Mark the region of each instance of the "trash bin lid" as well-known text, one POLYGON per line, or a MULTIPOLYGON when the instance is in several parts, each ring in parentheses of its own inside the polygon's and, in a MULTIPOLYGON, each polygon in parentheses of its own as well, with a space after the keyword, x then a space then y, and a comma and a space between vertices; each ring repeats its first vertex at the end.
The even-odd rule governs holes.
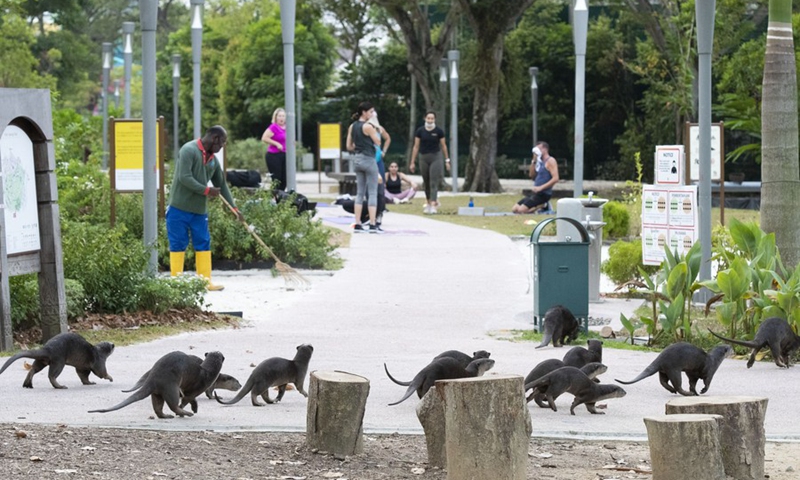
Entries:
POLYGON ((530 239, 531 244, 532 243, 538 244, 540 235, 546 226, 551 222, 559 220, 566 221, 572 224, 580 233, 582 240, 581 242, 567 242, 572 244, 582 243, 589 244, 590 242, 589 234, 584 226, 576 220, 568 217, 552 217, 544 220, 537 225, 532 232, 530 239))

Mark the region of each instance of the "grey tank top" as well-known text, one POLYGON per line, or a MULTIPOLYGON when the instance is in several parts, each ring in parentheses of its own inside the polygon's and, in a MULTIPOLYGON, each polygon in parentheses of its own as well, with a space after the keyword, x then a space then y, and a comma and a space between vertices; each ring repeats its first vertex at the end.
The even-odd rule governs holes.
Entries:
POLYGON ((352 125, 352 134, 355 147, 355 153, 364 155, 374 157, 376 152, 373 141, 371 138, 363 133, 363 127, 365 123, 357 119, 352 125))

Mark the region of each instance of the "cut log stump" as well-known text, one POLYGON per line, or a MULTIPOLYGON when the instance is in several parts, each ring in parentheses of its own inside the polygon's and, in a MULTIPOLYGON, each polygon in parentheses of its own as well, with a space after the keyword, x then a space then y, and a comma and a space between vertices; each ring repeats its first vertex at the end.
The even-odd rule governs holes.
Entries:
POLYGON ((720 415, 692 414, 674 414, 652 417, 645 417, 644 421, 647 430, 653 475, 653 480, 726 480, 722 458, 720 442, 720 423, 722 419, 720 415))
POLYGON ((370 386, 369 380, 361 376, 339 371, 313 371, 310 376, 307 416, 307 428, 306 443, 309 448, 340 455, 352 455, 363 451, 363 436, 362 431, 365 409, 370 386))
POLYGON ((417 416, 423 428, 425 436, 428 455, 428 466, 433 467, 446 468, 446 448, 444 406, 443 400, 439 389, 435 386, 428 390, 428 391, 416 407, 417 416))
POLYGON ((725 473, 736 480, 759 480, 764 478, 765 463, 765 433, 764 422, 768 401, 767 397, 735 396, 712 396, 710 397, 683 397, 669 401, 666 405, 666 414, 716 414, 721 416, 720 431, 721 450, 725 473))
POLYGON ((530 418, 524 394, 523 377, 514 375, 490 375, 483 377, 436 381, 436 388, 440 389, 444 403, 447 473, 448 480, 479 480, 488 479, 525 480, 531 429, 530 418))

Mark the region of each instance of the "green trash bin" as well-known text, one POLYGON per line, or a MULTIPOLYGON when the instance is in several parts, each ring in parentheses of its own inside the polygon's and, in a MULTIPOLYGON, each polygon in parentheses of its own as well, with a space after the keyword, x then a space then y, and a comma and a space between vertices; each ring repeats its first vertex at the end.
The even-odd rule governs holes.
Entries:
POLYGON ((561 305, 569 309, 580 323, 582 320, 584 332, 588 332, 589 296, 588 260, 590 240, 588 232, 580 222, 568 217, 553 217, 540 222, 533 230, 530 240, 533 250, 532 254, 533 302, 534 329, 540 330, 546 311, 556 305, 561 305), (546 226, 553 221, 565 221, 571 223, 578 231, 581 238, 572 241, 540 242, 540 236, 546 226))

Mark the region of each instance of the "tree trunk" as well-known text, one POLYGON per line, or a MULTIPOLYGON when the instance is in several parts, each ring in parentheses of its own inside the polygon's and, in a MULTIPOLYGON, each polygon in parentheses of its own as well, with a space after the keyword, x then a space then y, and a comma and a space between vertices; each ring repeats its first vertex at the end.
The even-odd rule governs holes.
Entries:
POLYGON ((369 392, 369 379, 345 372, 333 371, 314 371, 309 376, 310 380, 307 413, 307 429, 306 442, 308 447, 340 455, 352 455, 363 451, 362 429, 367 397, 369 392))
POLYGON ((441 380, 435 383, 441 390, 444 399, 447 475, 448 480, 469 480, 490 479, 525 480, 531 427, 530 417, 525 400, 522 377, 512 375, 492 376, 451 380, 441 380))
POLYGON ((428 466, 445 469, 447 465, 446 458, 446 444, 444 406, 443 399, 440 391, 434 386, 428 390, 416 407, 416 412, 425 434, 426 443, 428 455, 428 466))
POLYGON ((651 457, 653 480, 726 480, 720 448, 720 428, 718 423, 721 419, 719 415, 682 414, 643 418, 647 431, 651 457))
POLYGON ((769 17, 763 81, 762 126, 762 155, 761 228, 768 233, 774 232, 782 260, 789 271, 793 270, 800 259, 800 167, 798 160, 797 82, 791 18, 792 0, 769 0, 769 17))
POLYGON ((666 414, 716 414, 722 417, 720 424, 720 444, 725 473, 729 476, 738 480, 759 480, 764 478, 765 446, 765 435, 764 422, 768 401, 767 397, 725 396, 711 397, 686 397, 670 400, 666 405, 666 414))

